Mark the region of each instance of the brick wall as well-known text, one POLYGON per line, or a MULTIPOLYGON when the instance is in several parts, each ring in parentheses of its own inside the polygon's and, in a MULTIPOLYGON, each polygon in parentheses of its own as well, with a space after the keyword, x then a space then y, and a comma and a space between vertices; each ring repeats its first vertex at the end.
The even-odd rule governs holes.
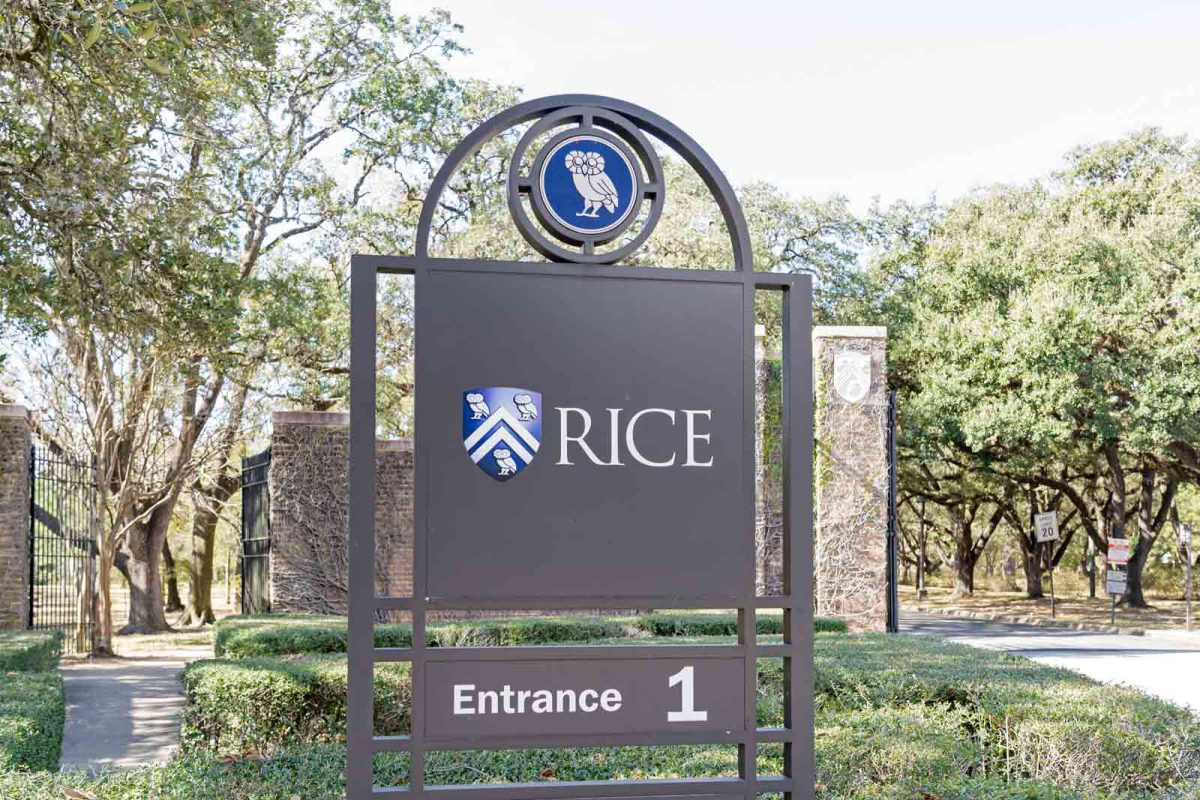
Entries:
MULTIPOLYGON (((276 612, 346 613, 348 590, 348 414, 330 412, 278 412, 273 415, 272 456, 269 476, 271 544, 271 608, 276 612)), ((406 595, 411 594, 412 530, 412 448, 410 440, 384 440, 376 445, 376 589, 379 594, 406 595)))
POLYGON ((20 406, 0 405, 0 629, 24 628, 28 625, 29 557, 29 464, 31 440, 31 429, 27 410, 20 406))

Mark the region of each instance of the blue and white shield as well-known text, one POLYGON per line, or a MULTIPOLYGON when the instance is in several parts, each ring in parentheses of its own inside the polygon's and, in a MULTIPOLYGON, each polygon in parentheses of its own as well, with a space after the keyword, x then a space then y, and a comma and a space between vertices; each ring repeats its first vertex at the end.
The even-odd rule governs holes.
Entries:
POLYGON ((516 387, 478 387, 463 392, 463 442, 468 456, 486 474, 499 481, 506 481, 523 471, 532 461, 540 446, 542 401, 540 393, 516 387))

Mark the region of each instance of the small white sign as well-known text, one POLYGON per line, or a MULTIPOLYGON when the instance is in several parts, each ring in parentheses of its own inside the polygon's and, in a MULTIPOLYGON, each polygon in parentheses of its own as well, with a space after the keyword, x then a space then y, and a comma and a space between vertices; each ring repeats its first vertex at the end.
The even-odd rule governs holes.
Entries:
POLYGON ((1190 548, 1193 531, 1193 526, 1189 523, 1185 523, 1180 525, 1178 530, 1179 534, 1179 543, 1182 548, 1190 548))
POLYGON ((871 388, 872 383, 870 354, 856 351, 847 351, 835 354, 833 369, 834 386, 837 393, 846 403, 855 404, 865 399, 871 388))
POLYGON ((1125 539, 1110 539, 1108 543, 1107 560, 1109 564, 1114 564, 1123 565, 1128 563, 1129 559, 1129 540, 1125 539))
POLYGON ((1109 570, 1106 574, 1106 593, 1112 595, 1123 595, 1125 591, 1127 583, 1126 578, 1126 572, 1114 570, 1109 570))
POLYGON ((1055 541, 1059 539, 1059 531, 1056 512, 1052 511, 1048 511, 1034 515, 1035 531, 1035 538, 1038 543, 1051 541, 1055 541))

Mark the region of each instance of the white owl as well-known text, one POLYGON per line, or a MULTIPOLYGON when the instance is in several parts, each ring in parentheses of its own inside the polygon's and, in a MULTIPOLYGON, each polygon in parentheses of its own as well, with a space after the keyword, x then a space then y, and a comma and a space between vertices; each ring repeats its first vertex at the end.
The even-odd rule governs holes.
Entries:
POLYGON ((485 401, 482 393, 474 392, 466 394, 465 399, 469 407, 473 413, 472 420, 480 420, 486 418, 490 413, 490 409, 485 401))
POLYGON ((521 421, 528 421, 537 419, 538 414, 537 409, 533 402, 531 395, 523 393, 514 395, 513 401, 519 412, 519 417, 521 421))
POLYGON ((572 150, 565 157, 566 168, 573 174, 574 185, 584 200, 584 209, 575 216, 598 217, 598 210, 602 207, 614 214, 619 203, 618 191, 612 181, 604 171, 605 163, 603 156, 593 151, 585 152, 578 150, 572 150))
POLYGON ((499 476, 506 476, 515 474, 517 470, 517 465, 511 456, 511 452, 507 449, 503 448, 498 448, 493 451, 493 456, 500 469, 499 476))

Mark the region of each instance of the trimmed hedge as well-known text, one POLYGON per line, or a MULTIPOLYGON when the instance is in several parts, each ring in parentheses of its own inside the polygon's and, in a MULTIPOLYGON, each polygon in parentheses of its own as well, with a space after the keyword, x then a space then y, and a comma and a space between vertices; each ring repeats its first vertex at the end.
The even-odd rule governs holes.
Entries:
POLYGON ((8 631, 0 632, 0 672, 18 671, 23 672, 42 672, 56 669, 62 649, 62 632, 57 630, 51 631, 8 631))
MULTIPOLYGON (((427 631, 430 646, 494 646, 529 645, 601 640, 617 638, 735 636, 737 628, 736 618, 730 615, 653 613, 634 617, 539 617, 430 623, 427 631)), ((241 658, 346 653, 347 630, 345 617, 304 615, 253 615, 227 618, 218 622, 214 629, 214 654, 218 657, 241 658)), ((405 647, 411 643, 411 630, 407 624, 376 625, 375 639, 377 647, 405 647)), ((756 628, 760 635, 782 635, 782 614, 758 614, 756 628)), ((847 632, 845 622, 818 618, 813 628, 818 632, 847 632)))
POLYGON ((56 671, 48 672, 7 672, 0 674, 0 772, 8 770, 39 770, 54 771, 58 769, 65 718, 65 697, 62 679, 56 671))
MULTIPOLYGON (((209 660, 190 663, 181 676, 187 701, 183 713, 182 740, 184 749, 239 753, 248 751, 269 752, 283 746, 342 738, 346 730, 347 661, 343 655, 324 655, 295 660, 267 659, 209 660)), ((375 732, 382 735, 408 733, 410 729, 411 685, 409 664, 378 664, 375 669, 375 732)))

